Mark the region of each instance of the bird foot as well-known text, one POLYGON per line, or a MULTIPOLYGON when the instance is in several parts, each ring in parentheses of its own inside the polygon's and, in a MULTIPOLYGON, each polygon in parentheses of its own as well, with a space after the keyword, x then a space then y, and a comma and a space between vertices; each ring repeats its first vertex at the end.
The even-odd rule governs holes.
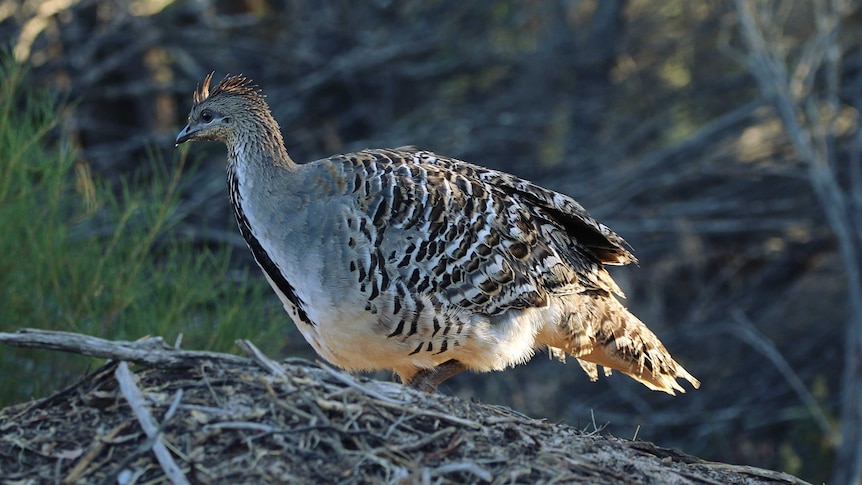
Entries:
POLYGON ((449 378, 466 370, 465 366, 456 360, 449 360, 433 368, 423 369, 404 384, 414 389, 424 392, 430 393, 434 392, 441 383, 449 378))

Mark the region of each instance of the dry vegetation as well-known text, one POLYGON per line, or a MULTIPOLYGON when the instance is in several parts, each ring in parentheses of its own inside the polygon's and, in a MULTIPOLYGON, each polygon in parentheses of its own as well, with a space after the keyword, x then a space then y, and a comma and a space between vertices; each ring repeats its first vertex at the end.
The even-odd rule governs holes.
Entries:
MULTIPOLYGON (((617 375, 591 385, 578 369, 537 358, 530 365, 497 375, 459 376, 442 390, 446 393, 512 407, 530 415, 580 426, 594 419, 617 437, 633 435, 712 460, 780 469, 813 482, 851 483, 862 479, 859 403, 860 308, 859 249, 862 244, 862 138, 858 129, 862 87, 859 4, 849 1, 654 2, 643 0, 500 2, 419 1, 354 3, 333 1, 111 1, 21 2, 0 1, 0 35, 31 68, 32 81, 70 94, 78 102, 62 126, 92 171, 111 180, 132 172, 144 184, 148 173, 141 163, 149 147, 170 159, 175 133, 187 111, 193 86, 208 72, 248 74, 266 89, 294 160, 302 161, 356 148, 410 144, 512 172, 572 195, 633 244, 642 267, 618 272, 633 311, 651 326, 679 360, 703 382, 701 390, 673 399, 647 392, 617 375)), ((222 153, 214 146, 184 194, 176 234, 200 246, 235 245, 237 265, 253 265, 231 223, 224 191, 222 153)), ((312 356, 297 332, 292 332, 279 354, 312 356)))
POLYGON ((602 437, 594 426, 590 433, 530 418, 505 407, 469 403, 457 398, 420 393, 397 384, 355 378, 328 367, 297 359, 280 364, 268 359, 248 342, 241 342, 257 362, 225 354, 183 351, 165 345, 159 338, 132 343, 107 341, 79 335, 38 332, 0 334, 0 343, 62 349, 117 359, 84 376, 79 382, 48 397, 0 411, 0 467, 3 483, 42 483, 87 484, 168 482, 178 485, 193 483, 480 483, 513 484, 553 483, 626 484, 667 483, 804 485, 808 483, 786 474, 750 467, 714 463, 645 442, 602 437), (128 363, 121 358, 145 364, 133 374, 128 363))

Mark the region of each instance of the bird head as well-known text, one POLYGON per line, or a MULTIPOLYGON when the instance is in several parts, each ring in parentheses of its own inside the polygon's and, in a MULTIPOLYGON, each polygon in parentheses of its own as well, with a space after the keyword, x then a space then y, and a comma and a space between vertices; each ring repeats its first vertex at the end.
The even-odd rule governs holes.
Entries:
POLYGON ((231 143, 247 123, 256 115, 264 114, 269 115, 269 109, 259 88, 243 76, 227 76, 212 88, 210 84, 214 73, 210 73, 194 93, 194 104, 188 117, 188 123, 176 137, 176 145, 191 141, 217 141, 231 143))

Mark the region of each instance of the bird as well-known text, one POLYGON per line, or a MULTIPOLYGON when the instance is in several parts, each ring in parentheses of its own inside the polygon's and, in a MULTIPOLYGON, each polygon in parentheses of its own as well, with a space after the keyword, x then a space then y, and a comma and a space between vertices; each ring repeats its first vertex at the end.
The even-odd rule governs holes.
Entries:
POLYGON ((540 350, 565 363, 567 355, 575 358, 592 381, 617 369, 651 389, 672 394, 686 391, 677 380, 684 379, 697 389, 701 383, 675 361, 657 336, 622 304, 623 293, 605 267, 637 262, 624 239, 595 219, 572 198, 513 175, 410 146, 391 149, 366 149, 299 164, 288 155, 280 128, 260 87, 242 75, 229 75, 214 84, 212 71, 195 89, 188 122, 176 137, 176 145, 196 141, 216 141, 227 146, 227 181, 229 196, 239 230, 268 282, 305 339, 324 360, 349 372, 390 370, 407 386, 432 393, 443 381, 466 370, 479 372, 500 371, 527 362, 540 350))

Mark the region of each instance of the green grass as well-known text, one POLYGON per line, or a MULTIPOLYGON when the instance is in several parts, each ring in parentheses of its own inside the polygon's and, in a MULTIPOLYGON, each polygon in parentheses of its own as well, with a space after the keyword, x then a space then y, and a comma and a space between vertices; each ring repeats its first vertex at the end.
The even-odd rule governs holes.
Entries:
MULTIPOLYGON (((231 268, 228 249, 221 251, 206 250, 173 236, 171 230, 179 221, 177 213, 183 180, 183 158, 167 164, 154 160, 141 160, 152 164, 157 175, 141 189, 123 181, 118 196, 107 184, 94 178, 60 134, 57 126, 69 104, 26 86, 26 71, 4 56, 0 61, 0 331, 9 332, 26 327, 72 331, 112 339, 133 339, 156 334, 172 342, 182 332, 184 348, 230 351, 236 338, 252 339, 266 351, 277 352, 285 338, 288 320, 263 281, 231 268)), ((43 395, 76 378, 94 360, 43 350, 24 350, 0 345, 0 407, 43 395)))

